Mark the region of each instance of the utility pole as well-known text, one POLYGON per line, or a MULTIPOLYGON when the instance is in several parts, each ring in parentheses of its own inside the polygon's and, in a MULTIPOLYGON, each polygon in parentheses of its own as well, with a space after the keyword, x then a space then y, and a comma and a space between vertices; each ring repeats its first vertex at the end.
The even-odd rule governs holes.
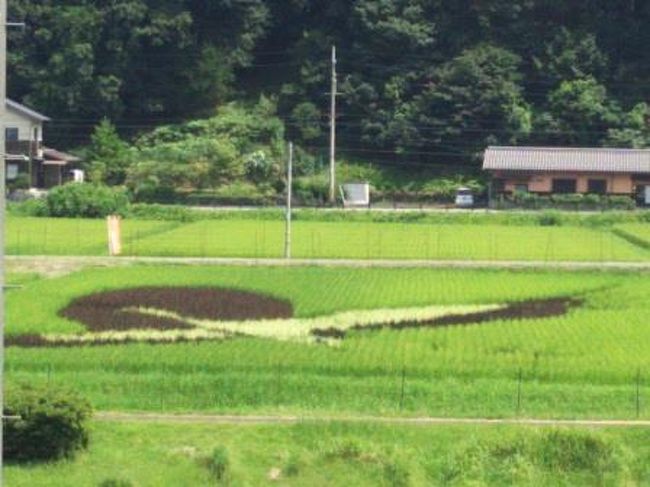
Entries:
POLYGON ((5 178, 6 174, 5 163, 6 152, 5 135, 6 91, 6 53, 7 23, 7 5, 6 0, 0 0, 0 487, 3 483, 2 469, 3 465, 3 448, 2 448, 4 428, 4 344, 5 316, 4 295, 5 275, 5 260, 4 256, 5 248, 5 203, 6 199, 5 184, 5 178))
POLYGON ((285 234, 285 238, 284 257, 287 259, 291 259, 291 222, 292 214, 291 216, 292 204, 291 202, 292 198, 292 176, 293 154, 293 143, 289 141, 289 151, 287 169, 287 178, 286 201, 286 211, 285 234))
POLYGON ((331 91, 330 95, 331 99, 330 116, 330 179, 329 200, 330 204, 334 204, 336 200, 336 179, 335 172, 336 150, 336 107, 337 85, 337 77, 336 66, 337 62, 336 55, 336 46, 332 46, 331 59, 331 91))

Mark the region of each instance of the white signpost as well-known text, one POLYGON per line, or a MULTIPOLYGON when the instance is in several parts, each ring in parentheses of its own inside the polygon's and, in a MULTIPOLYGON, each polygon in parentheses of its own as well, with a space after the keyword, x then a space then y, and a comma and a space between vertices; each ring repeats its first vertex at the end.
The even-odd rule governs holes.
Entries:
POLYGON ((346 183, 341 185, 340 188, 341 195, 344 207, 368 207, 370 204, 370 185, 366 182, 360 182, 356 183, 346 183))

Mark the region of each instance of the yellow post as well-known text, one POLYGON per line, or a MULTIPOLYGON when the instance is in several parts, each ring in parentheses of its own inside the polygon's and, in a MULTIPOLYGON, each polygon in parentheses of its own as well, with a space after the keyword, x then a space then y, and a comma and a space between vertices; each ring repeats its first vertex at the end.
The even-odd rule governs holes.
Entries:
POLYGON ((109 215, 107 218, 108 240, 108 248, 110 256, 116 256, 122 254, 121 235, 121 217, 117 215, 109 215))

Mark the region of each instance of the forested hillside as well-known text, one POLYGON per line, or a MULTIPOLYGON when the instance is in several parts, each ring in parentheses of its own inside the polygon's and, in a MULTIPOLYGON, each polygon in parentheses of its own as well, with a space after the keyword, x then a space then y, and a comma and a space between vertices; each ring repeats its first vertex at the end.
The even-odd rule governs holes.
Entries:
POLYGON ((276 99, 279 117, 285 122, 288 136, 313 153, 325 150, 329 117, 330 49, 334 43, 339 51, 339 151, 351 158, 381 160, 391 164, 452 166, 477 165, 479 152, 488 144, 524 144, 646 146, 649 140, 650 56, 648 26, 650 22, 650 2, 598 0, 571 2, 563 0, 86 0, 10 0, 11 21, 26 21, 26 30, 10 32, 9 95, 54 117, 50 136, 67 147, 83 144, 94 125, 105 115, 127 136, 162 124, 214 115, 216 108, 230 101, 258 101, 260 94, 276 99))

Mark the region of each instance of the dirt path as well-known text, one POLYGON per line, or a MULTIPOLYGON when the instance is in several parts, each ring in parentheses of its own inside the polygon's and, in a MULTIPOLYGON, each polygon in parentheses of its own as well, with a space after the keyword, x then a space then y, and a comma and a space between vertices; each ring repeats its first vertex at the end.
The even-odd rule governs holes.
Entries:
POLYGON ((96 420, 108 422, 141 422, 164 423, 216 424, 237 425, 252 424, 261 425, 340 422, 351 423, 372 423, 392 425, 417 425, 421 426, 434 425, 516 425, 539 426, 565 426, 598 428, 623 427, 627 428, 632 427, 650 428, 650 420, 585 419, 573 420, 529 418, 455 418, 433 417, 400 417, 378 416, 309 416, 287 415, 232 415, 186 414, 137 413, 110 412, 98 412, 93 416, 96 420))
POLYGON ((52 277, 66 274, 88 267, 107 267, 136 264, 215 265, 257 266, 314 266, 337 267, 372 267, 395 268, 401 267, 440 268, 477 268, 500 269, 536 269, 650 271, 650 262, 616 262, 612 261, 596 262, 579 262, 513 261, 447 260, 407 260, 311 259, 237 258, 158 257, 120 257, 116 258, 88 256, 6 256, 7 272, 33 272, 52 277))

